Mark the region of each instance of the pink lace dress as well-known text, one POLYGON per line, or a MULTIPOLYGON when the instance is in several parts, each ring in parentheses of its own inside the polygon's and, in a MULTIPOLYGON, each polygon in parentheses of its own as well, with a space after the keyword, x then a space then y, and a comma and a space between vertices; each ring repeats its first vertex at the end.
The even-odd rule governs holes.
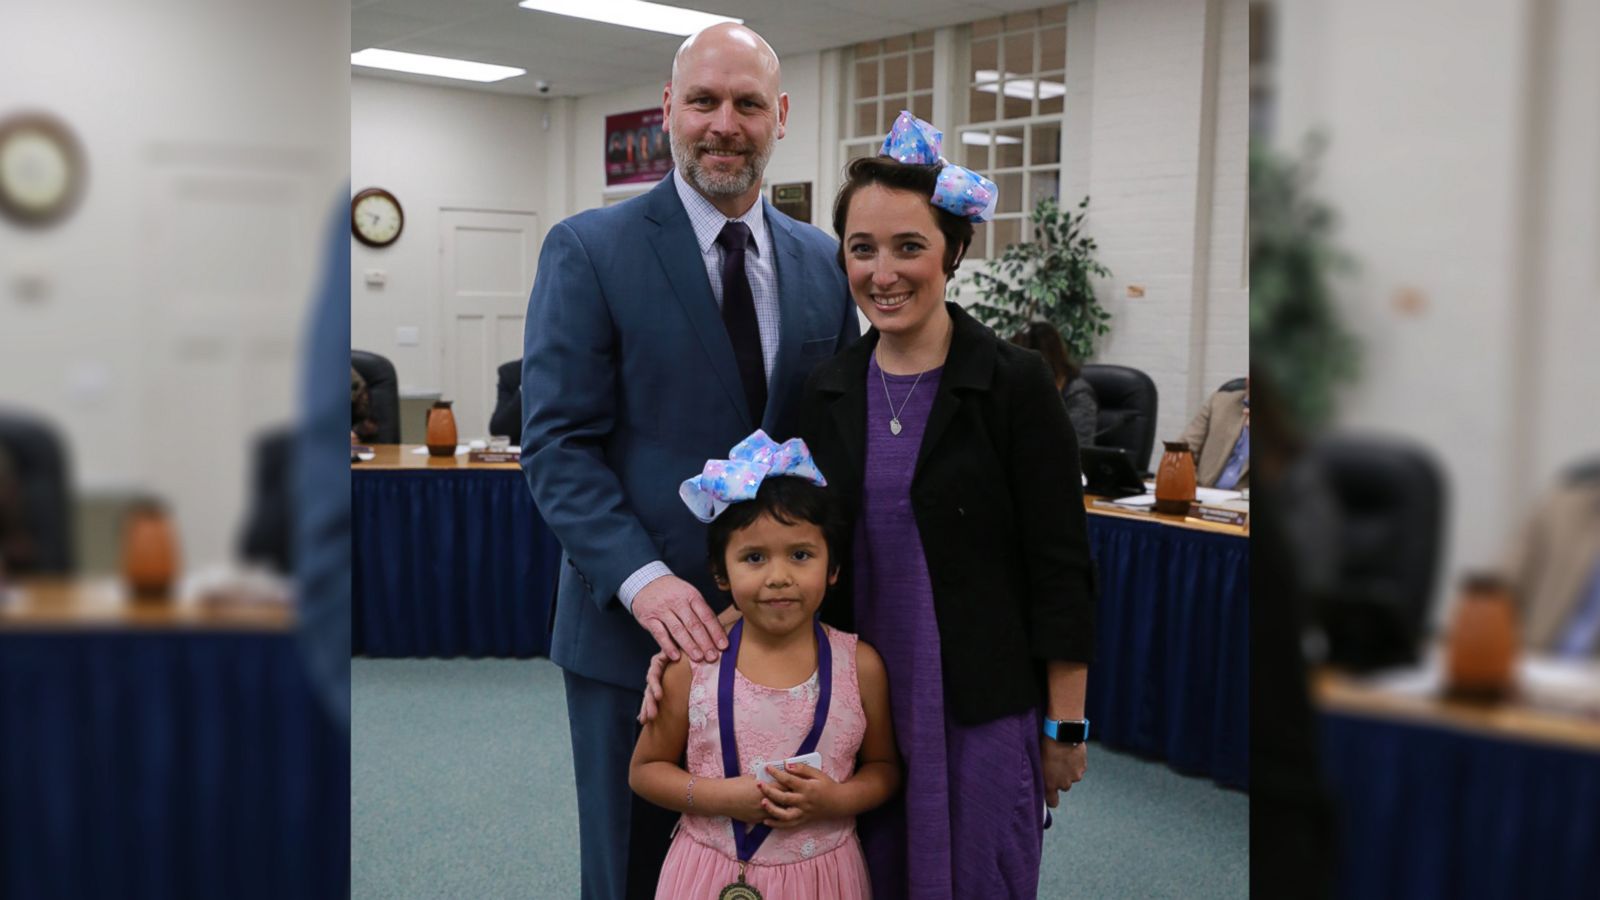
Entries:
MULTIPOLYGON (((745 880, 770 900, 805 900, 812 897, 863 900, 871 895, 869 879, 853 818, 821 822, 793 829, 773 829, 746 867, 745 880)), ((795 754, 813 722, 820 683, 816 673, 800 685, 785 689, 757 685, 736 672, 734 677, 735 729, 742 772, 751 773, 795 754)), ((739 876, 739 866, 731 820, 725 816, 709 817, 685 813, 680 820, 658 882, 656 900, 710 900, 739 876)), ((856 636, 825 627, 832 651, 832 695, 828 717, 817 747, 825 774, 841 783, 852 776, 866 723, 860 699, 856 663, 856 636)), ((693 663, 688 710, 687 770, 699 779, 724 778, 717 700, 718 675, 727 655, 712 664, 693 663)))

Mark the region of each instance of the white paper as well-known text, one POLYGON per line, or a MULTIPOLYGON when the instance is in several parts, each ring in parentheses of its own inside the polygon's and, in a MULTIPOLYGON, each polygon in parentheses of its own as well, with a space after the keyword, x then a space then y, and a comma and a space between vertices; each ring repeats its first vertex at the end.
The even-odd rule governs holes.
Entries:
POLYGON ((1240 499, 1244 495, 1238 490, 1227 490, 1204 487, 1196 487, 1196 501, 1205 504, 1211 504, 1240 499))
POLYGON ((1114 499, 1110 502, 1117 505, 1136 509, 1153 507, 1156 501, 1156 497, 1152 494, 1144 494, 1114 499))

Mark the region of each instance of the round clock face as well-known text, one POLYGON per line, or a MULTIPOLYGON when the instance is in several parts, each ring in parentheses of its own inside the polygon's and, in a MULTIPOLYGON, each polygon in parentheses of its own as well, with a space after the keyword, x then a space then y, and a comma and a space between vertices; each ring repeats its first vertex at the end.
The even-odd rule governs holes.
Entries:
POLYGON ((0 123, 0 211, 24 224, 40 224, 54 220, 66 212, 74 200, 81 180, 80 158, 75 141, 63 125, 41 116, 31 116, 0 123))
POLYGON ((352 226, 356 237, 370 246, 379 247, 390 245, 399 237, 404 225, 403 212, 397 200, 383 189, 369 188, 358 193, 352 202, 352 226))

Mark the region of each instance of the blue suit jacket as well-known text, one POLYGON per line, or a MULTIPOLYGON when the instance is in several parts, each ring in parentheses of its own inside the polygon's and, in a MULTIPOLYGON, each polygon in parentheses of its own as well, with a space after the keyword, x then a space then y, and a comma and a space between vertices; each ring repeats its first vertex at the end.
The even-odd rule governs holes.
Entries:
POLYGON ((555 606, 551 657, 560 666, 579 675, 638 690, 656 643, 615 597, 623 581, 642 565, 658 558, 719 607, 707 565, 705 530, 677 497, 680 481, 699 473, 707 459, 721 457, 759 425, 778 441, 793 435, 802 386, 812 367, 858 337, 857 318, 831 237, 784 215, 762 200, 774 247, 780 307, 780 342, 763 423, 751 422, 732 348, 693 231, 671 177, 649 192, 615 207, 586 211, 557 224, 545 238, 526 319, 524 348, 522 465, 537 507, 564 548, 555 606))

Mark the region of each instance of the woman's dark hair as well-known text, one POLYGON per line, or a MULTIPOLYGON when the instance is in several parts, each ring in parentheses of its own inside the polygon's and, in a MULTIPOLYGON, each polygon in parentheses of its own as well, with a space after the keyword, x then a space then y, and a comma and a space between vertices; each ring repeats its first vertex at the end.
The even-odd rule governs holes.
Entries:
POLYGON ((726 551, 734 533, 750 525, 765 513, 785 526, 808 521, 822 529, 828 552, 828 569, 830 573, 838 570, 843 561, 844 522, 830 491, 798 477, 780 476, 765 479, 753 500, 731 504, 709 524, 707 535, 707 546, 710 565, 714 575, 721 579, 727 579, 726 551))
POLYGON ((1057 329, 1051 323, 1034 320, 1010 338, 1010 343, 1039 352, 1043 356, 1056 378, 1060 379, 1063 387, 1081 375, 1081 366, 1073 359, 1057 329))
MULTIPOLYGON (((851 161, 846 170, 846 179, 837 196, 834 207, 833 225, 840 242, 837 258, 842 269, 844 265, 846 220, 852 198, 857 191, 869 185, 877 184, 889 189, 907 191, 931 201, 942 164, 920 165, 901 163, 889 157, 864 157, 851 161)), ((943 262, 944 273, 947 277, 954 274, 972 241, 973 225, 966 219, 929 203, 946 243, 943 262)))

